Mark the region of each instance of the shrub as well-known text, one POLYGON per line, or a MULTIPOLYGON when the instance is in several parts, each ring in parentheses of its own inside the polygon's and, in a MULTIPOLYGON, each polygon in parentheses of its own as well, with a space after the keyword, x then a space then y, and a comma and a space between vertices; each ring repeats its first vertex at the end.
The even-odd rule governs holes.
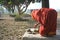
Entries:
POLYGON ((16 14, 15 19, 17 21, 19 21, 21 19, 20 15, 16 14))
POLYGON ((26 14, 22 14, 22 15, 17 14, 15 17, 15 21, 30 21, 27 19, 23 19, 23 16, 24 18, 26 14))
POLYGON ((10 14, 11 17, 15 17, 17 15, 14 14, 10 14))

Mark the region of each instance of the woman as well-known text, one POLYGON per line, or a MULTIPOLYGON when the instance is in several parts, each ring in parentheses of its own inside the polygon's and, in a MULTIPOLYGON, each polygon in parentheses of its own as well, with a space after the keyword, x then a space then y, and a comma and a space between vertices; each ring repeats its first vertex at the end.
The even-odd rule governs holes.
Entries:
POLYGON ((57 13, 54 9, 48 8, 42 8, 39 10, 33 10, 32 13, 32 18, 38 22, 39 23, 35 24, 34 28, 36 28, 37 25, 40 24, 39 31, 39 33, 43 36, 52 36, 56 35, 56 31, 57 23, 57 13))

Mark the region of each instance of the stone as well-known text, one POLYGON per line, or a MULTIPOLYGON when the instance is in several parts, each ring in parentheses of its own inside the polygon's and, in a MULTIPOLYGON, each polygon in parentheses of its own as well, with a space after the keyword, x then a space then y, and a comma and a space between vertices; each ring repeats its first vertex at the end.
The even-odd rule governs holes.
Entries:
POLYGON ((39 34, 30 34, 26 31, 24 35, 22 36, 22 40, 60 40, 60 30, 57 30, 56 33, 56 35, 52 37, 44 37, 39 34))

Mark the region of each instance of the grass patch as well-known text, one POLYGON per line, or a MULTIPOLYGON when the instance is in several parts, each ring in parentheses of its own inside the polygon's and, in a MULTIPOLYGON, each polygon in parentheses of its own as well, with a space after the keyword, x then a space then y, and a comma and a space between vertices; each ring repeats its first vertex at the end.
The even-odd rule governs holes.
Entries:
POLYGON ((23 19, 23 16, 26 16, 24 14, 20 15, 18 13, 15 17, 15 21, 30 21, 27 19, 23 19))

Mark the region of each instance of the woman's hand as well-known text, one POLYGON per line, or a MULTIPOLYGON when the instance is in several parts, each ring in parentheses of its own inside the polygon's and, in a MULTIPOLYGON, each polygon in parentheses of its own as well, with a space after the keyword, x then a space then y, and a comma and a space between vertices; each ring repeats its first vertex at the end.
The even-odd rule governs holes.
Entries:
POLYGON ((37 26, 37 24, 35 24, 34 27, 35 29, 37 26))

